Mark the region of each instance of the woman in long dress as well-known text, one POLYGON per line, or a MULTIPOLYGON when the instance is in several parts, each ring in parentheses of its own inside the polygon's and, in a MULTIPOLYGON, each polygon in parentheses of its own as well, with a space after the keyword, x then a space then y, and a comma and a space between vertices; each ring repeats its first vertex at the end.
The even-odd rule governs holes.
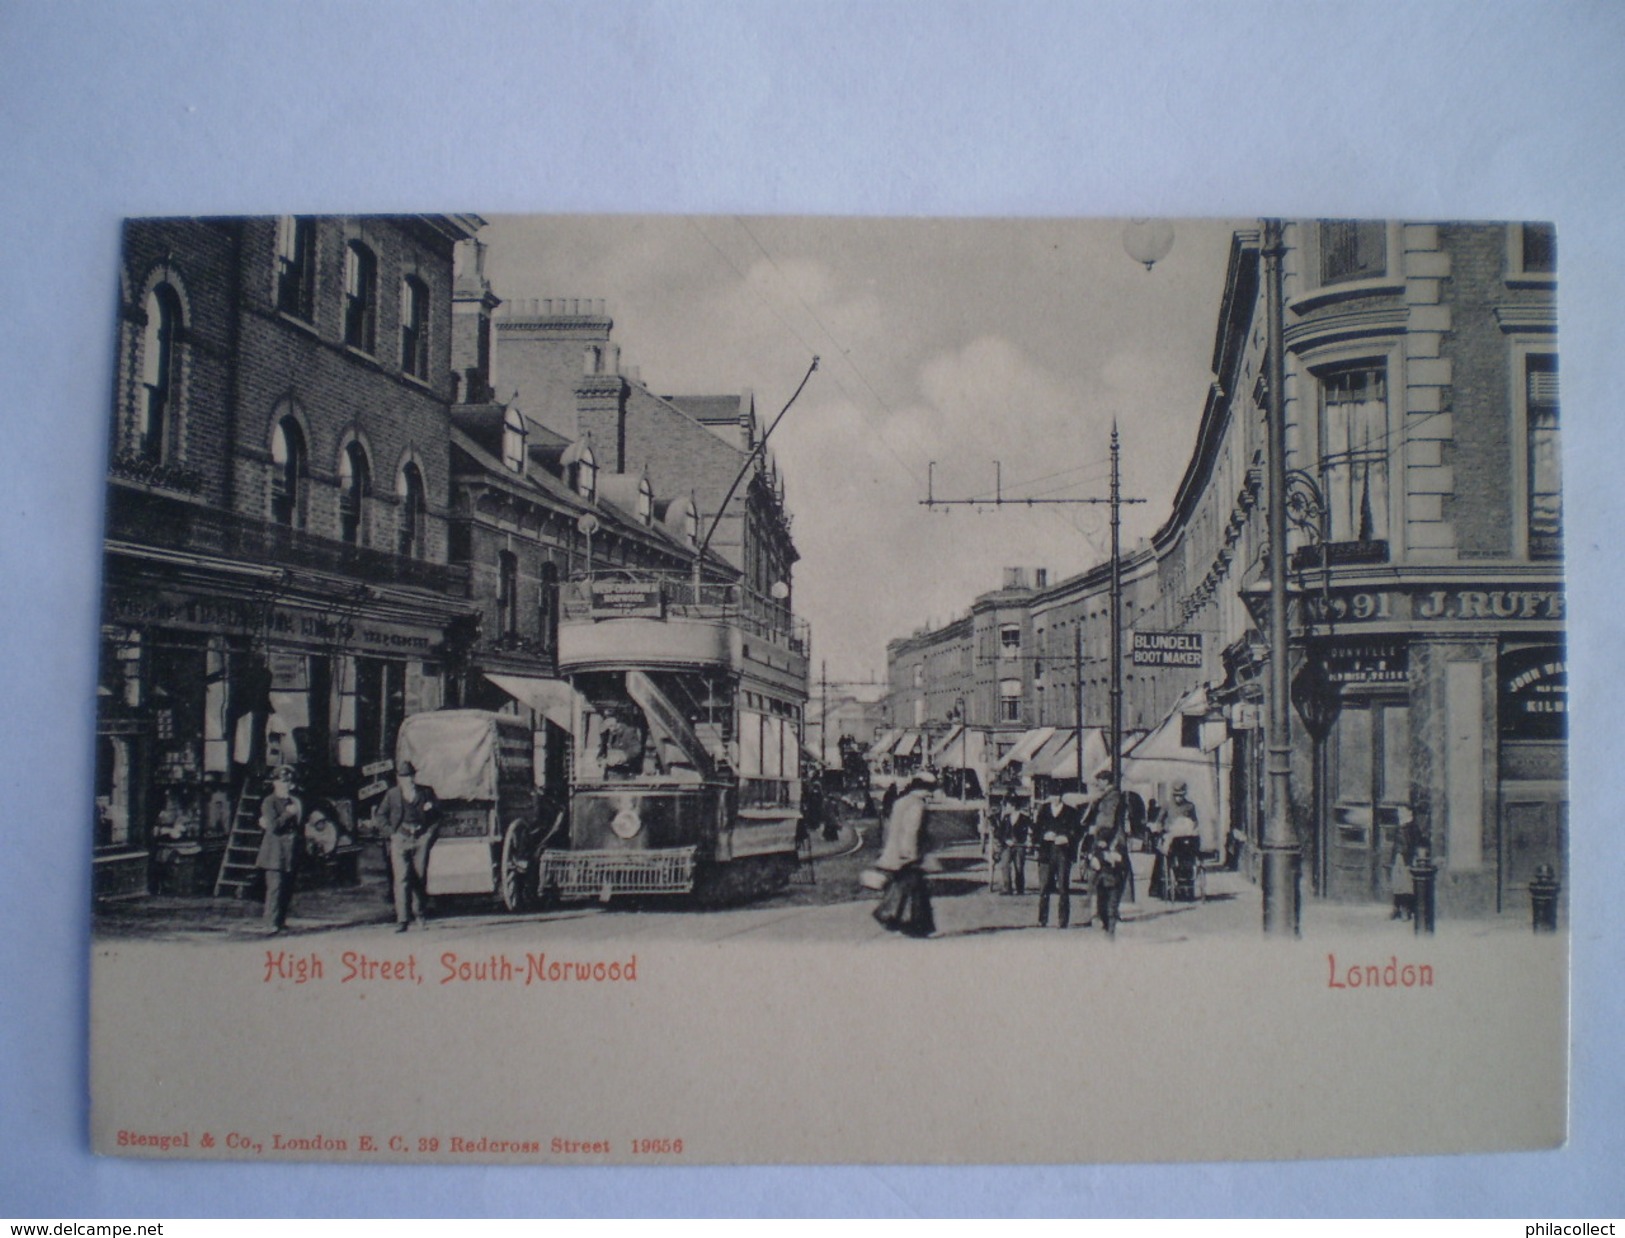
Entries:
POLYGON ((928 793, 936 787, 936 777, 927 770, 912 777, 904 794, 897 799, 888 818, 884 846, 876 866, 885 876, 882 898, 873 915, 887 930, 913 937, 929 937, 935 930, 928 880, 924 868, 930 844, 925 829, 925 810, 928 793))

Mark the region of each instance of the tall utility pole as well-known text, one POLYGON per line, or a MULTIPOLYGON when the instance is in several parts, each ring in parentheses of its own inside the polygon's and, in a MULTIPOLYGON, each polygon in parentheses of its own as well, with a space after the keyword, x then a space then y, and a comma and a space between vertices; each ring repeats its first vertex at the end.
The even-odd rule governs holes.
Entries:
POLYGON ((828 751, 827 735, 828 725, 828 696, 827 659, 821 659, 820 686, 820 763, 827 765, 828 751))
POLYGON ((1263 220, 1267 326, 1269 466, 1268 470, 1269 634, 1267 767, 1269 794, 1262 849, 1263 930, 1267 936, 1297 937, 1300 925, 1301 853, 1291 819, 1291 749, 1289 699, 1289 658, 1286 583, 1286 443, 1284 397, 1284 325, 1282 259, 1285 250, 1281 219, 1263 220))
POLYGON ((1077 766, 1080 791, 1087 792, 1087 774, 1084 764, 1085 716, 1084 684, 1082 670, 1083 660, 1082 653, 1083 639, 1081 622, 1074 625, 1075 732, 1077 766))
MULTIPOLYGON (((1120 557, 1120 521, 1119 434, 1114 418, 1111 437, 1110 514, 1111 542, 1110 638, 1111 642, 1110 663, 1111 684, 1110 695, 1110 736, 1111 782, 1114 793, 1122 790, 1122 611, 1120 557)), ((1082 754, 1080 746, 1080 778, 1082 778, 1082 754)))

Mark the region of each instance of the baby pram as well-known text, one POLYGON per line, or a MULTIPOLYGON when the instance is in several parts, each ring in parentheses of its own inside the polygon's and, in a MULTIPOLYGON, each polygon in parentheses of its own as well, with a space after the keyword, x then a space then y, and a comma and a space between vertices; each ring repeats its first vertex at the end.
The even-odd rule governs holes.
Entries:
POLYGON ((1166 856, 1166 868, 1165 879, 1168 898, 1173 901, 1202 901, 1206 895, 1206 870, 1200 847, 1200 838, 1195 835, 1181 835, 1169 840, 1166 856))

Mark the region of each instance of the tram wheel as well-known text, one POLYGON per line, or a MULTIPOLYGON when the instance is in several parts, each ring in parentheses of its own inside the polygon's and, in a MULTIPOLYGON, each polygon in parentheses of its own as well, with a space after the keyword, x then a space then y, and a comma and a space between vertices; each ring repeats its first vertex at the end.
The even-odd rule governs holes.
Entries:
POLYGON ((534 900, 536 871, 533 858, 529 853, 532 841, 529 822, 517 820, 510 824, 504 837, 500 862, 500 897, 505 909, 511 912, 528 911, 534 900))

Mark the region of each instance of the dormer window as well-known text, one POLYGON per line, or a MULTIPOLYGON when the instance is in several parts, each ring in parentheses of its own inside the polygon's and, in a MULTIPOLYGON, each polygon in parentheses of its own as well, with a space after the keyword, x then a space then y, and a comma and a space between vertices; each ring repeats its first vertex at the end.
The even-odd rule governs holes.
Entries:
POLYGON ((512 471, 521 474, 525 472, 526 441, 527 432, 522 413, 516 408, 505 409, 503 429, 503 464, 512 471))
POLYGON ((637 517, 643 524, 648 525, 652 523, 654 511, 654 497, 652 487, 647 477, 640 479, 637 503, 637 517))

